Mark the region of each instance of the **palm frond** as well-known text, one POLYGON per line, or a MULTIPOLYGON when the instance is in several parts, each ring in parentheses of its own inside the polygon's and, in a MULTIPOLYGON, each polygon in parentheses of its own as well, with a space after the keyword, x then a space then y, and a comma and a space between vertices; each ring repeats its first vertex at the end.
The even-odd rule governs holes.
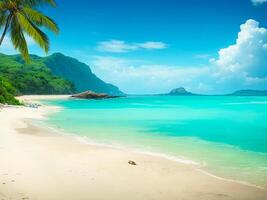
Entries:
MULTIPOLYGON (((29 62, 30 59, 29 56, 28 48, 26 40, 24 36, 23 31, 20 26, 17 19, 13 19, 11 23, 11 40, 16 50, 17 49, 18 49, 22 56, 25 60, 27 62, 29 62)), ((13 16, 13 18, 16 18, 16 16, 13 16)))
POLYGON ((54 7, 56 6, 56 4, 55 0, 19 0, 21 1, 23 5, 27 5, 31 7, 35 7, 39 6, 43 4, 48 4, 54 7))
POLYGON ((0 1, 0 8, 1 10, 5 8, 5 2, 4 1, 0 1))
POLYGON ((32 37, 39 46, 44 49, 46 53, 48 52, 49 48, 49 40, 45 33, 42 32, 37 26, 27 19, 24 15, 19 12, 18 12, 15 14, 18 20, 18 22, 23 30, 31 37, 32 37))
POLYGON ((6 11, 1 11, 0 9, 0 28, 2 25, 3 27, 7 19, 6 11))
POLYGON ((59 29, 56 23, 49 17, 44 15, 40 11, 34 10, 43 5, 48 4, 52 6, 56 6, 55 0, 0 0, 0 30, 3 26, 3 32, 0 38, 0 47, 4 38, 9 30, 11 36, 12 42, 15 48, 18 49, 22 56, 26 61, 29 61, 29 55, 27 43, 24 34, 28 34, 40 47, 44 49, 47 54, 49 47, 49 40, 47 36, 39 27, 44 27, 54 32, 54 33, 58 33, 59 29))
POLYGON ((43 26, 47 28, 57 34, 59 33, 59 29, 57 25, 52 19, 47 16, 44 15, 40 12, 36 10, 30 8, 30 7, 26 7, 22 9, 23 13, 27 16, 27 18, 37 25, 39 26, 43 26))

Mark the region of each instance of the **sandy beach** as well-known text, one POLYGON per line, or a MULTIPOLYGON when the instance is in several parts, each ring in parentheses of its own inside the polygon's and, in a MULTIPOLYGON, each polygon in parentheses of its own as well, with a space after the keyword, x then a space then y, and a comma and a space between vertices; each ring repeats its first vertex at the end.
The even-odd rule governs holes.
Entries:
MULTIPOLYGON (((263 200, 267 199, 267 190, 247 185, 210 176, 202 172, 194 165, 180 163, 159 157, 122 150, 105 147, 90 145, 82 143, 70 136, 64 136, 56 133, 51 130, 35 126, 29 122, 33 119, 41 119, 57 108, 44 106, 38 108, 20 107, 5 107, 0 110, 0 200, 29 200, 33 199, 44 200, 86 200, 90 199, 95 200, 103 200, 107 199, 112 200, 175 200, 179 199, 196 200, 214 200, 221 199, 244 200, 263 200), (128 165, 129 160, 135 161, 137 165, 128 165)), ((19 98, 29 102, 37 102, 41 99, 54 98, 68 98, 68 96, 24 96, 19 98)))

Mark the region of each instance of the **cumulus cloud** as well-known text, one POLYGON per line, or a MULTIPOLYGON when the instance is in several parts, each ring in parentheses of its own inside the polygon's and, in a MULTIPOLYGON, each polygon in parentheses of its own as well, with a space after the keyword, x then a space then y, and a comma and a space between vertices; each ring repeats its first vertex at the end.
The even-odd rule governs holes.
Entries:
POLYGON ((110 40, 108 41, 103 41, 98 43, 97 48, 99 51, 117 53, 125 53, 131 51, 139 50, 142 49, 151 50, 162 49, 167 48, 167 45, 165 43, 161 42, 156 42, 150 41, 142 43, 131 43, 119 40, 110 40))
POLYGON ((236 43, 220 50, 218 59, 212 59, 211 63, 218 67, 217 68, 216 75, 219 77, 224 78, 228 76, 241 75, 245 77, 256 78, 263 78, 267 77, 267 48, 266 50, 267 42, 267 29, 259 27, 259 23, 254 20, 250 19, 240 26, 240 31, 237 38, 236 43))
MULTIPOLYGON (((259 26, 257 21, 250 19, 240 26, 240 30, 238 34, 235 43, 219 50, 217 58, 212 58, 207 54, 196 55, 195 58, 204 59, 210 59, 210 63, 205 66, 194 66, 160 65, 148 63, 144 61, 133 60, 115 57, 95 57, 91 65, 94 72, 104 80, 116 84, 124 91, 128 93, 161 93, 166 92, 173 88, 182 86, 193 92, 215 94, 229 93, 241 89, 256 89, 267 90, 267 29, 259 26)), ((141 47, 134 46, 136 50, 141 47)))
POLYGON ((266 2, 267 2, 267 0, 251 0, 254 5, 257 5, 262 4, 266 2))

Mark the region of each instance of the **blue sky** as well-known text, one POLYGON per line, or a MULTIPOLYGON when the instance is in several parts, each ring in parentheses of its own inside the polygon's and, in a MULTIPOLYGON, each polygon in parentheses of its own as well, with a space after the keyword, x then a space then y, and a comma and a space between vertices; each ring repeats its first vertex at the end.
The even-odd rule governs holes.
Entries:
MULTIPOLYGON (((118 86, 127 93, 153 93, 164 92, 176 87, 183 86, 194 92, 207 93, 223 93, 238 89, 250 88, 255 89, 267 89, 267 58, 267 31, 267 0, 124 0, 91 0, 61 1, 57 0, 58 6, 55 10, 45 7, 41 10, 56 20, 61 30, 60 34, 56 36, 49 34, 51 38, 51 53, 58 52, 74 57, 88 64, 99 77, 118 86)), ((40 55, 44 54, 29 39, 31 52, 40 55)), ((13 53, 7 38, 5 47, 1 52, 13 53)))

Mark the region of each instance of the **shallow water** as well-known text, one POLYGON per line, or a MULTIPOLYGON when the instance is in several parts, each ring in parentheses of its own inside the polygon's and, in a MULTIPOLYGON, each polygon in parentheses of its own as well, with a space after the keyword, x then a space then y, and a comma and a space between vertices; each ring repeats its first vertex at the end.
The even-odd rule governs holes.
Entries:
POLYGON ((174 157, 178 159, 189 160, 199 164, 203 169, 218 176, 244 181, 267 187, 267 97, 241 97, 219 96, 184 96, 180 97, 170 96, 131 96, 133 97, 102 100, 55 100, 45 101, 46 104, 51 104, 61 106, 65 108, 59 112, 55 113, 44 122, 48 125, 82 137, 86 140, 108 145, 122 147, 174 157))

